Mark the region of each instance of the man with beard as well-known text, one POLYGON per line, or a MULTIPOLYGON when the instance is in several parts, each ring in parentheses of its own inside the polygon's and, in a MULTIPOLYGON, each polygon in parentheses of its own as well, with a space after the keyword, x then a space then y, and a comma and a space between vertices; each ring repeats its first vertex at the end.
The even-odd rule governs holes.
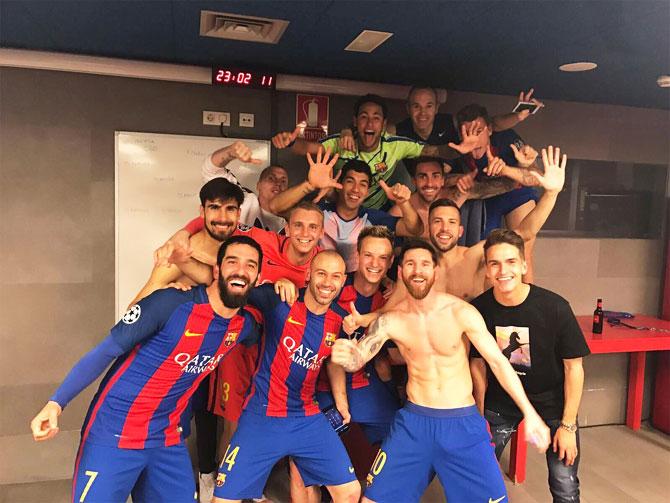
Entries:
MULTIPOLYGON (((410 197, 409 202, 421 219, 423 226, 423 232, 420 237, 429 239, 429 232, 428 211, 431 203, 436 200, 443 197, 448 197, 454 200, 460 205, 464 198, 458 190, 445 190, 445 171, 443 162, 440 158, 435 158, 422 156, 412 162, 413 167, 410 171, 416 189, 410 197)), ((396 204, 389 210, 389 214, 393 216, 399 216, 400 212, 400 207, 396 204)))
POLYGON ((316 403, 315 396, 316 381, 323 362, 328 357, 341 329, 342 320, 347 313, 334 302, 341 290, 346 278, 344 261, 335 251, 321 251, 311 261, 307 288, 301 291, 297 300, 291 305, 283 301, 270 285, 260 286, 252 292, 250 302, 262 312, 264 320, 265 338, 258 368, 237 429, 225 454, 219 470, 213 501, 220 503, 260 497, 266 481, 274 464, 285 456, 293 457, 306 485, 325 484, 336 502, 358 502, 360 489, 344 446, 316 403))
MULTIPOLYGON (((240 207, 244 199, 244 193, 240 187, 222 178, 214 178, 202 186, 199 195, 201 204, 200 209, 200 217, 206 223, 195 235, 179 243, 178 248, 187 249, 189 255, 193 254, 201 263, 208 277, 208 281, 200 281, 201 285, 211 283, 212 268, 221 242, 230 237, 237 228, 240 214, 240 207)), ((176 260, 169 263, 167 259, 156 264, 151 273, 150 278, 131 303, 133 304, 158 289, 165 287, 169 284, 177 281, 185 285, 193 285, 197 283, 185 273, 176 260)), ((174 251, 175 247, 171 243, 168 258, 174 251)))
MULTIPOLYGON (((359 341, 339 339, 335 342, 331 358, 333 362, 352 372, 362 368, 389 339, 394 342, 407 363, 409 377, 407 387, 408 402, 396 415, 390 434, 384 441, 368 476, 365 502, 418 502, 435 473, 440 478, 448 502, 481 501, 502 501, 507 495, 484 419, 478 412, 472 393, 472 384, 468 363, 468 350, 470 342, 474 345, 522 412, 527 425, 527 438, 543 453, 550 443, 549 430, 527 399, 517 375, 488 332, 485 323, 475 308, 452 295, 431 291, 435 279, 438 262, 437 253, 431 245, 421 240, 410 240, 404 245, 399 258, 399 273, 409 295, 391 311, 380 316, 359 341)), ((359 326, 360 317, 353 313, 347 321, 359 326)))
MULTIPOLYGON (((208 233, 218 230, 229 230, 235 235, 247 235, 259 242, 264 254, 260 283, 273 283, 282 278, 290 280, 300 288, 304 287, 311 261, 318 251, 317 244, 323 235, 323 212, 311 202, 301 202, 290 211, 285 236, 256 227, 238 226, 234 215, 229 219, 211 220, 205 213, 205 218, 192 221, 186 228, 201 228, 203 224, 208 233)), ((237 427, 245 397, 249 387, 258 356, 258 346, 237 346, 227 358, 226 365, 219 366, 210 388, 209 409, 225 419, 224 429, 219 442, 222 448, 228 444, 237 427)), ((157 253, 175 263, 191 280, 204 285, 211 281, 211 271, 206 265, 207 259, 194 251, 187 250, 189 231, 180 229, 157 253)), ((202 485, 213 489, 214 473, 204 472, 201 478, 202 485)), ((191 240, 202 234, 203 230, 198 230, 191 240)), ((232 184, 220 178, 221 183, 232 184)))
POLYGON ((362 230, 371 225, 384 225, 399 236, 413 236, 420 235, 422 231, 422 223, 417 213, 410 203, 410 189, 399 183, 390 188, 384 181, 380 181, 380 185, 385 192, 389 200, 394 202, 399 210, 399 217, 389 216, 388 212, 362 207, 373 181, 369 165, 359 160, 348 160, 341 169, 340 184, 331 177, 332 170, 338 158, 337 154, 330 159, 330 152, 319 151, 314 161, 309 153, 307 159, 310 166, 307 179, 276 197, 271 203, 271 209, 277 213, 281 213, 292 207, 308 194, 316 190, 335 188, 334 203, 321 201, 318 206, 324 211, 324 234, 319 243, 322 249, 335 249, 345 259, 348 273, 354 271, 358 268, 357 239, 362 230))
POLYGON ((297 155, 316 154, 322 149, 330 149, 333 154, 339 154, 340 163, 335 167, 338 172, 344 162, 353 159, 360 160, 368 164, 373 176, 368 195, 363 204, 366 208, 387 209, 391 206, 386 192, 379 181, 390 182, 399 160, 417 158, 422 155, 452 159, 471 151, 479 141, 478 137, 471 133, 474 129, 462 128, 463 139, 457 144, 452 142, 447 145, 433 146, 408 138, 390 135, 386 132, 387 120, 387 104, 380 96, 369 94, 359 98, 355 104, 353 120, 356 130, 356 137, 348 136, 349 142, 341 141, 340 134, 332 135, 320 142, 311 142, 298 137, 302 126, 297 126, 293 132, 280 132, 271 139, 273 144, 277 149, 289 148, 297 155))
POLYGON ((190 460, 179 421, 190 398, 200 383, 238 342, 254 343, 258 336, 258 328, 250 313, 241 309, 258 278, 262 262, 262 251, 255 241, 247 237, 233 237, 220 247, 214 272, 215 281, 209 287, 199 286, 185 292, 174 289, 160 289, 132 306, 104 340, 77 363, 45 406, 30 423, 35 441, 50 439, 58 433, 58 417, 69 402, 92 382, 113 362, 91 404, 82 429, 82 438, 75 465, 72 493, 74 501, 125 501, 131 493, 134 501, 193 501, 195 489, 190 460))
MULTIPOLYGON (((431 204, 429 211, 429 222, 430 240, 439 253, 439 265, 440 273, 437 278, 435 287, 437 291, 449 293, 465 300, 470 300, 482 293, 486 287, 484 252, 484 240, 471 247, 458 246, 458 239, 463 232, 458 205, 449 199, 438 199, 431 204)), ((534 171, 532 175, 543 188, 544 192, 536 205, 515 230, 526 243, 534 238, 545 223, 555 204, 559 193, 564 186, 566 158, 560 159, 560 149, 549 146, 548 150, 542 149, 542 155, 544 166, 544 176, 534 171)), ((398 282, 392 296, 383 309, 390 310, 407 294, 403 282, 398 282)))

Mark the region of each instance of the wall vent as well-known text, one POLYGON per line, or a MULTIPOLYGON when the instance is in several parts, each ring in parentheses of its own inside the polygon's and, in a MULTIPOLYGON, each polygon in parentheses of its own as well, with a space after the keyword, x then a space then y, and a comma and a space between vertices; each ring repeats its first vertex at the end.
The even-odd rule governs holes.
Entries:
POLYGON ((209 37, 262 43, 277 44, 289 24, 289 21, 225 13, 210 11, 201 11, 200 26, 200 35, 209 37))

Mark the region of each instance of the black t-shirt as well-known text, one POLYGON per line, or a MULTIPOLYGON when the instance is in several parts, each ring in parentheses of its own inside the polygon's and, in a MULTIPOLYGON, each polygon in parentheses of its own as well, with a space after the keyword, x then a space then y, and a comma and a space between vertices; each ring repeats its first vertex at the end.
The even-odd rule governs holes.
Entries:
POLYGON ((453 115, 446 113, 437 113, 435 117, 432 131, 428 138, 424 140, 415 131, 410 117, 396 124, 396 135, 402 136, 424 142, 429 145, 445 145, 451 142, 460 143, 460 138, 454 124, 453 115))
MULTIPOLYGON (((563 359, 583 357, 591 353, 568 302, 561 296, 532 284, 527 298, 517 306, 502 306, 495 299, 491 288, 472 301, 484 319, 489 331, 496 339, 499 347, 515 369, 532 404, 543 419, 560 419, 563 413, 564 399, 564 376, 563 359)), ((485 408, 507 416, 518 417, 523 415, 487 366, 488 384, 485 401, 485 408)), ((470 357, 481 357, 473 345, 470 357)))

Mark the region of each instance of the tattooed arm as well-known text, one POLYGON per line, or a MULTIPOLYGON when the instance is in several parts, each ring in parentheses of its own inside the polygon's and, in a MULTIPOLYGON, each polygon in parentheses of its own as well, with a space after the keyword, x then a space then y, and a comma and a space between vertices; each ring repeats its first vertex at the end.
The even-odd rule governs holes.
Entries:
POLYGON ((500 174, 524 186, 540 186, 540 181, 530 172, 534 171, 542 174, 542 170, 538 167, 537 163, 534 163, 527 168, 506 166, 500 174))
POLYGON ((331 355, 331 362, 341 366, 348 372, 354 372, 360 369, 380 351, 384 343, 390 339, 389 324, 392 315, 388 313, 380 316, 377 319, 369 328, 366 334, 357 341, 341 338, 335 341, 331 355))

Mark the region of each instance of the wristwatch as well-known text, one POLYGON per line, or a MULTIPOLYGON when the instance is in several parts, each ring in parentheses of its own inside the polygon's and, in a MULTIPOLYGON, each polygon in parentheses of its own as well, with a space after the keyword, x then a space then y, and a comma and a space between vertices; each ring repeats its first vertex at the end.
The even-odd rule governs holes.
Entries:
POLYGON ((561 421, 560 423, 560 427, 568 431, 569 432, 574 433, 577 431, 578 427, 576 423, 565 423, 561 421))

